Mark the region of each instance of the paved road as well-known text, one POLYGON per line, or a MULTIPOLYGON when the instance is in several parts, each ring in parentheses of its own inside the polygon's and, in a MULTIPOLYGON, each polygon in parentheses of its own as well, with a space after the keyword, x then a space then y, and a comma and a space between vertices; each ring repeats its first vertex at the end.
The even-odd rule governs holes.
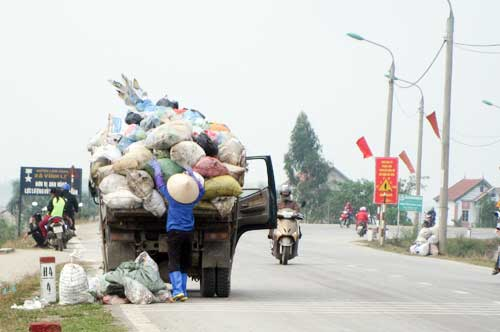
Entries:
POLYGON ((190 283, 191 299, 188 303, 146 305, 142 306, 130 305, 113 306, 113 313, 133 331, 274 331, 278 330, 297 331, 498 331, 500 322, 500 279, 490 275, 490 269, 450 261, 393 254, 360 246, 352 242, 356 238, 352 229, 342 231, 338 226, 324 225, 303 225, 304 235, 301 245, 301 256, 291 261, 289 266, 281 266, 270 254, 266 232, 248 232, 239 243, 233 269, 231 298, 225 299, 205 299, 199 297, 198 284, 190 283))

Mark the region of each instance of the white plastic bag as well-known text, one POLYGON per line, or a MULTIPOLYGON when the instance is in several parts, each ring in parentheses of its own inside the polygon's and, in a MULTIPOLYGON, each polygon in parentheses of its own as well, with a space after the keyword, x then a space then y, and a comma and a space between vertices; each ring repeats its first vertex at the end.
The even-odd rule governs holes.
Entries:
POLYGON ((157 264, 149 255, 146 251, 143 251, 136 257, 135 262, 136 263, 141 265, 150 267, 156 271, 160 272, 159 271, 159 268, 157 264))
POLYGON ((118 174, 111 174, 107 176, 100 182, 99 187, 100 191, 105 195, 118 191, 123 190, 129 190, 126 177, 118 174))
POLYGON ((243 164, 245 156, 245 150, 241 142, 235 138, 231 138, 219 146, 219 154, 218 156, 220 161, 224 163, 228 163, 230 164, 239 166, 243 164))
POLYGON ((149 304, 153 302, 154 298, 153 294, 144 285, 139 282, 128 277, 123 277, 123 282, 125 295, 130 302, 134 304, 149 304))
POLYGON ((121 158, 122 154, 121 152, 116 145, 108 144, 101 146, 95 148, 90 161, 94 162, 100 159, 104 159, 108 160, 112 162, 121 158))
POLYGON ((105 195, 103 197, 104 204, 108 207, 112 209, 132 209, 139 208, 143 201, 128 190, 122 189, 105 195))
POLYGON ((59 284, 59 303, 63 305, 70 304, 88 303, 89 301, 88 290, 89 288, 87 276, 85 270, 78 264, 69 263, 64 265, 60 275, 59 284))
POLYGON ((171 160, 175 161, 178 165, 184 168, 190 168, 194 167, 201 158, 205 156, 205 152, 197 143, 190 141, 183 141, 173 146, 170 151, 171 160))
POLYGON ((154 190, 153 190, 150 195, 145 200, 144 198, 143 205, 144 209, 145 209, 150 212, 156 217, 160 217, 164 215, 166 211, 166 206, 162 196, 161 195, 158 191, 154 190))
POLYGON ((156 128, 149 131, 147 136, 145 140, 145 146, 151 149, 168 149, 179 142, 191 140, 192 131, 192 127, 190 123, 186 121, 180 120, 170 121, 156 128))
POLYGON ((418 246, 416 250, 416 253, 421 256, 425 256, 429 255, 430 249, 430 244, 428 243, 423 243, 418 246))
POLYGON ((133 194, 142 199, 150 196, 152 192, 154 187, 154 183, 150 175, 146 171, 138 170, 128 171, 126 177, 128 187, 133 194))

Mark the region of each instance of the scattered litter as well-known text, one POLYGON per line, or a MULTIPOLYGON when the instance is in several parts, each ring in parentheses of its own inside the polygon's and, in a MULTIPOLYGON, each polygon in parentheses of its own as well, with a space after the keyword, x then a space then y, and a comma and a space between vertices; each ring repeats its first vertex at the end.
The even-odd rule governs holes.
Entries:
POLYGON ((41 309, 47 306, 48 302, 43 299, 39 299, 38 297, 34 297, 33 299, 27 300, 24 301, 23 305, 19 305, 13 304, 10 309, 27 310, 34 310, 41 309))

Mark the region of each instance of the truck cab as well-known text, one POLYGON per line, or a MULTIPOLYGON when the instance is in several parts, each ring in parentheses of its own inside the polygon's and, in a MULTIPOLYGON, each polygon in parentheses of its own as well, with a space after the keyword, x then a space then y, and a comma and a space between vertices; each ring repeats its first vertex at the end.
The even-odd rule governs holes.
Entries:
MULTIPOLYGON (((200 282, 200 289, 202 297, 229 297, 231 288, 231 276, 232 264, 238 241, 245 232, 255 230, 276 228, 277 201, 272 161, 270 156, 247 157, 247 183, 232 210, 228 216, 222 217, 211 205, 202 202, 194 209, 195 223, 192 252, 192 264, 187 274, 192 278, 200 282), (248 179, 249 173, 252 173, 252 179, 248 179)), ((113 270, 122 262, 134 259, 140 252, 145 251, 158 263, 163 280, 168 281, 168 250, 166 228, 166 216, 156 217, 142 208, 130 210, 114 210, 109 208, 104 204, 100 193, 94 189, 100 208, 100 222, 102 238, 102 251, 105 271, 113 270)))

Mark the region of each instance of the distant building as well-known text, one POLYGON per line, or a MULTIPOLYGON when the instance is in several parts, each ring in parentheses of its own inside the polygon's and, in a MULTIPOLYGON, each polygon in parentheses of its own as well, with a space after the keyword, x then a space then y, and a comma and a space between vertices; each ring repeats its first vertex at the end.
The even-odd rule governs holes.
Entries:
POLYGON ((335 189, 338 185, 338 184, 350 181, 350 179, 332 164, 328 165, 330 166, 327 183, 331 190, 335 189))
MULTIPOLYGON (((463 225, 477 224, 479 221, 479 201, 487 195, 490 195, 491 199, 498 199, 500 196, 500 189, 494 187, 484 179, 465 179, 465 178, 448 188, 448 221, 462 221, 463 225)), ((439 196, 435 196, 434 200, 439 203, 439 196)))

